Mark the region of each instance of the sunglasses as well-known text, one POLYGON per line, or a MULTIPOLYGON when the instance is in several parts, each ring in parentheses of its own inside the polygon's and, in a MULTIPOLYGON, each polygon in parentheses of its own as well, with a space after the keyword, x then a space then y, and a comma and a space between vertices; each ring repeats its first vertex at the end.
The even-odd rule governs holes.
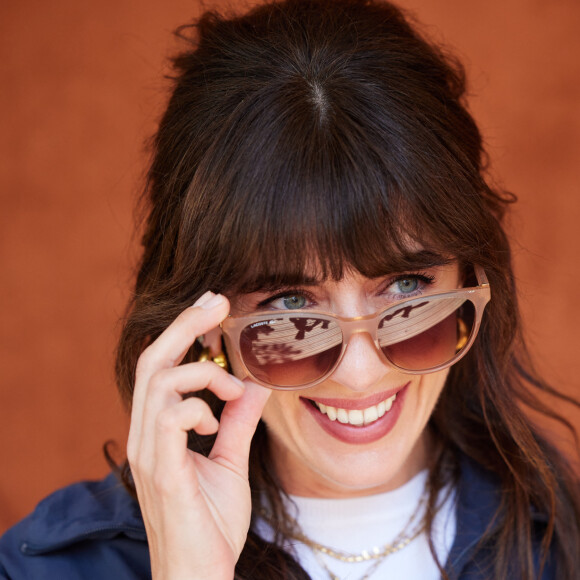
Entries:
POLYGON ((257 383, 275 389, 304 389, 316 385, 331 375, 340 363, 351 337, 358 333, 369 333, 383 361, 405 373, 424 374, 445 369, 460 360, 470 349, 478 332, 484 309, 491 297, 489 283, 482 267, 474 266, 478 286, 458 289, 401 300, 374 314, 352 318, 345 318, 329 313, 312 310, 302 311, 270 311, 248 316, 231 315, 222 322, 222 330, 230 353, 236 355, 247 374, 257 383))

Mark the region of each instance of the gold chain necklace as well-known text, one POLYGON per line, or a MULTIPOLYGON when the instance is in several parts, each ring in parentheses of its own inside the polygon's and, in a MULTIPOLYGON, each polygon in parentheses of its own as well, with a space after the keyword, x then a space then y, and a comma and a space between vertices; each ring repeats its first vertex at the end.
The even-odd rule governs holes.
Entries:
POLYGON ((310 548, 322 568, 327 572, 330 580, 342 580, 335 575, 324 561, 323 556, 327 556, 346 563, 358 563, 375 560, 364 575, 358 580, 367 580, 387 557, 403 549, 425 531, 426 526, 425 515, 414 525, 413 524, 419 515, 427 499, 427 491, 425 490, 414 511, 402 530, 392 542, 386 544, 381 548, 376 546, 369 550, 364 550, 360 553, 354 554, 337 550, 314 541, 301 531, 296 521, 290 518, 294 528, 293 532, 287 533, 287 537, 298 541, 310 548))
POLYGON ((402 532, 397 537, 392 543, 385 545, 382 551, 376 546, 370 551, 364 551, 360 554, 355 555, 342 553, 312 541, 303 534, 298 534, 291 536, 311 548, 317 560, 323 569, 328 573, 330 580, 342 580, 335 575, 322 558, 322 553, 344 562, 353 563, 357 563, 365 561, 375 560, 363 576, 358 580, 368 580, 384 560, 388 556, 401 550, 411 543, 415 539, 425 530, 425 519, 423 518, 409 535, 406 534, 406 529, 418 512, 417 509, 402 532))
POLYGON ((425 518, 423 517, 412 530, 409 529, 424 505, 427 499, 425 493, 418 503, 417 507, 397 537, 390 543, 384 545, 382 549, 376 546, 369 550, 364 550, 359 554, 351 554, 344 552, 322 545, 307 537, 303 532, 299 531, 298 525, 294 522, 296 531, 289 534, 288 537, 299 541, 316 551, 343 562, 350 563, 358 563, 369 560, 381 559, 402 549, 424 531, 425 527, 425 518))

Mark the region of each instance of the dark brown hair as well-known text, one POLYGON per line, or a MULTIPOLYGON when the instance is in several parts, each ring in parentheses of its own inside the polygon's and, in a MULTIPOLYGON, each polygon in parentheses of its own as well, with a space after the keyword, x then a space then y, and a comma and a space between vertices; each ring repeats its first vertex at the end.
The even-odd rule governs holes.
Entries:
MULTIPOLYGON (((407 240, 415 240, 430 252, 455 256, 462 265, 481 264, 489 277, 492 294, 477 342, 465 358, 451 369, 442 397, 430 422, 439 444, 430 470, 431 509, 441 488, 458 477, 458 454, 463 453, 499 476, 504 491, 495 538, 495 578, 507 578, 510 560, 518 560, 523 579, 533 579, 530 505, 549 515, 543 549, 555 542, 560 578, 573 578, 580 566, 579 501, 564 457, 545 440, 522 411, 523 404, 551 416, 537 397, 546 392, 565 399, 535 377, 522 340, 508 240, 501 226, 504 208, 514 198, 491 188, 485 180, 484 155, 480 134, 464 103, 465 81, 462 67, 441 49, 423 38, 394 5, 370 0, 289 0, 260 6, 245 15, 228 19, 211 12, 178 33, 188 46, 174 61, 173 91, 155 138, 145 198, 147 212, 140 269, 118 349, 117 368, 119 390, 130 406, 136 362, 146 344, 157 337, 182 310, 207 290, 229 294, 300 280, 307 264, 315 257, 321 278, 340 279, 346 266, 370 277, 405 268, 407 240)), ((291 556, 251 533, 236 569, 236 579, 308 578, 291 556)), ((282 537, 285 527, 280 487, 268 461, 268 436, 262 423, 255 434, 250 461, 255 510, 266 496, 282 537)), ((190 447, 207 454, 214 439, 191 436, 190 447)), ((205 393, 218 416, 222 403, 205 393)))

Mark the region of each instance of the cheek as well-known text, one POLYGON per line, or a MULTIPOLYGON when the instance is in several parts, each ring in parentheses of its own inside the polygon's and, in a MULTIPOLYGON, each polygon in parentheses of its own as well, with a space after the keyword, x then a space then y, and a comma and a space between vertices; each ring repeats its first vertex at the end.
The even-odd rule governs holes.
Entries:
POLYGON ((262 418, 270 428, 275 428, 278 424, 286 421, 291 415, 291 410, 293 403, 290 394, 274 390, 271 395, 266 404, 262 413, 262 418))
POLYGON ((302 402, 295 392, 286 392, 273 390, 272 394, 263 410, 261 418, 268 428, 269 432, 276 436, 277 440, 287 447, 293 447, 296 442, 301 439, 301 435, 304 427, 303 422, 301 429, 301 420, 304 421, 304 415, 305 413, 302 402))
POLYGON ((426 413, 430 416, 432 413, 440 395, 445 385, 449 370, 445 368, 445 370, 423 376, 419 388, 420 401, 424 407, 426 413))

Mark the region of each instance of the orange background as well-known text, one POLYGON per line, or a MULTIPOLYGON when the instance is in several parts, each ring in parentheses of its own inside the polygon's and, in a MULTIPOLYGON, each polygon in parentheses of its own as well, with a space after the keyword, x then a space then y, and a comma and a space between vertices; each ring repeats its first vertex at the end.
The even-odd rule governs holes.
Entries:
MULTIPOLYGON (((107 471, 100 446, 111 437, 123 448, 127 421, 116 395, 112 374, 112 353, 138 250, 132 234, 132 209, 145 166, 144 141, 152 132, 164 99, 166 59, 177 48, 170 31, 200 13, 200 2, 181 0, 101 0, 97 2, 21 0, 0 6, 0 342, 0 532, 25 514, 50 490, 76 480, 101 476, 107 471)), ((417 13, 429 34, 453 46, 469 70, 472 109, 485 135, 496 180, 521 197, 510 221, 525 322, 540 367, 554 384, 577 395, 580 387, 580 310, 577 305, 580 282, 580 177, 580 3, 576 0, 488 0, 484 3, 461 0, 401 0, 402 5, 417 13)), ((580 414, 568 408, 567 415, 577 423, 580 414)))

